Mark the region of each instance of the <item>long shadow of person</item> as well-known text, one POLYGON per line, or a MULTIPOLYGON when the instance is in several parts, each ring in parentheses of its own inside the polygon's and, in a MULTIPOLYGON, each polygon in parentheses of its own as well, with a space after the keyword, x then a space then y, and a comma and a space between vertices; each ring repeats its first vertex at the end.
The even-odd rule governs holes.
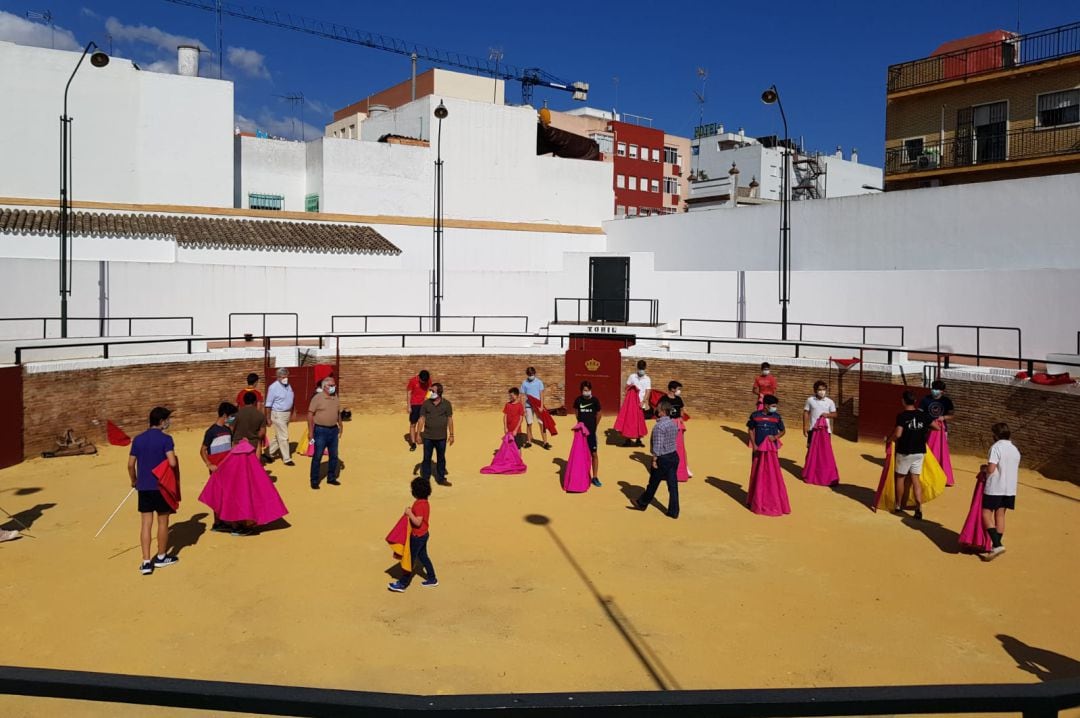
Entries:
POLYGON ((553 458, 551 463, 558 467, 558 479, 560 487, 564 484, 565 476, 569 460, 561 458, 553 458))
POLYGON ((846 497, 868 508, 872 508, 876 492, 874 489, 857 485, 837 483, 830 486, 833 493, 846 497))
POLYGON ((646 468, 647 472, 651 474, 652 466, 652 455, 647 453, 638 451, 631 454, 630 459, 639 463, 646 468))
POLYGON ((31 508, 10 515, 10 519, 0 526, 0 530, 10 531, 11 530, 25 530, 31 528, 34 523, 41 518, 44 512, 56 506, 56 503, 40 503, 31 508))
POLYGON ((1037 677, 1043 681, 1049 681, 1080 677, 1080 661, 1052 651, 1031 646, 1011 636, 1004 634, 997 634, 996 638, 1001 642, 1003 649, 1017 662, 1017 667, 1037 677))
POLYGON ((959 533, 947 528, 939 523, 926 520, 917 520, 911 517, 905 517, 901 522, 905 525, 924 534, 929 539, 944 553, 953 554, 960 554, 959 543, 959 533))
POLYGON ((612 446, 626 447, 629 440, 624 437, 621 433, 613 428, 609 428, 605 430, 605 445, 612 446))
POLYGON ((742 506, 746 507, 748 503, 748 495, 745 489, 741 485, 734 482, 710 476, 705 479, 706 483, 722 491, 742 506))
POLYGON ((801 481, 802 479, 802 468, 793 459, 781 457, 779 458, 779 462, 783 470, 789 473, 792 477, 801 481))
POLYGON ((882 457, 876 457, 865 453, 861 455, 862 459, 883 468, 885 467, 885 459, 882 457))
POLYGON ((638 500, 645 491, 645 487, 632 484, 626 481, 619 481, 618 484, 622 493, 632 505, 636 505, 638 500))
POLYGON ((202 522, 208 515, 205 511, 193 515, 185 521, 174 523, 169 527, 168 548, 172 554, 177 555, 186 547, 195 545, 206 531, 206 525, 202 522))
POLYGON ((742 429, 724 426, 723 430, 739 439, 739 440, 745 446, 749 440, 749 433, 742 429))

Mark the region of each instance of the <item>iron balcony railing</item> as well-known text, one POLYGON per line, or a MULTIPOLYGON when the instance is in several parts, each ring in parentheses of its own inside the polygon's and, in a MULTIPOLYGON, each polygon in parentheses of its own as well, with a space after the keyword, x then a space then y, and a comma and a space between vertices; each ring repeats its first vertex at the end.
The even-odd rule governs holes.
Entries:
POLYGON ((889 93, 955 80, 964 79, 1005 69, 1032 65, 1074 55, 1080 54, 1080 21, 959 50, 892 65, 888 68, 887 89, 889 93))
POLYGON ((1045 128, 1024 128, 1001 133, 981 133, 976 130, 964 136, 955 136, 940 140, 925 141, 921 147, 904 146, 885 148, 885 174, 932 171, 937 169, 966 167, 1059 155, 1080 154, 1080 125, 1045 128))

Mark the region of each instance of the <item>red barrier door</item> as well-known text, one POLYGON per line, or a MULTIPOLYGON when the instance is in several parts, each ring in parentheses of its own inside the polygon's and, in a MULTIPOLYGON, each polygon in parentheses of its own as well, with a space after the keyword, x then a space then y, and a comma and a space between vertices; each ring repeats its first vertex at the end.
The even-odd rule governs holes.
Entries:
POLYGON ((0 469, 23 462, 23 417, 22 366, 0 367, 0 469))
POLYGON ((910 390, 916 395, 916 403, 929 393, 929 389, 898 384, 867 381, 860 381, 859 386, 859 406, 858 429, 860 436, 880 440, 894 431, 896 415, 903 411, 902 392, 910 390))
POLYGON ((565 358, 565 399, 567 412, 573 410, 573 400, 578 396, 581 381, 588 380, 592 383, 594 395, 600 402, 604 416, 613 417, 617 414, 622 395, 621 350, 636 343, 633 335, 617 335, 595 336, 579 334, 571 334, 565 358))

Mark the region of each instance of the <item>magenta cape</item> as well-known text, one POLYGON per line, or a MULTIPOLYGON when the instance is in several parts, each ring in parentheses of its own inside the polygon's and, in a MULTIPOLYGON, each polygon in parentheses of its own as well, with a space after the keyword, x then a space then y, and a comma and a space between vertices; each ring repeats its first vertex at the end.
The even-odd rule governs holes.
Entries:
POLYGON ((255 525, 265 525, 285 516, 288 511, 266 471, 262 466, 255 449, 247 440, 241 440, 231 451, 226 458, 210 476, 198 500, 213 509, 219 519, 226 522, 253 521, 255 525))
POLYGON ((647 429, 642 408, 640 395, 636 387, 632 386, 628 388, 614 425, 614 429, 628 439, 639 439, 647 435, 647 429))
POLYGON ((483 474, 517 474, 524 473, 527 468, 522 459, 513 434, 505 433, 501 445, 490 464, 479 471, 483 474))
POLYGON ((802 477, 807 484, 829 486, 839 482, 838 470, 831 444, 831 437, 825 417, 819 417, 816 423, 807 452, 802 473, 802 477))
POLYGON ((678 428, 676 444, 676 451, 679 459, 679 463, 677 471, 677 480, 680 482, 685 482, 689 480, 690 476, 686 453, 684 435, 686 431, 685 422, 681 419, 677 419, 677 424, 678 428))
POLYGON ((587 442, 587 437, 590 433, 583 423, 578 422, 572 429, 574 436, 563 479, 563 490, 570 493, 584 493, 590 488, 591 454, 587 442))
POLYGON ((927 439, 927 448, 934 456, 938 461, 944 472, 946 477, 946 486, 954 486, 954 473, 951 461, 951 456, 949 448, 948 433, 946 422, 940 420, 941 430, 937 431, 931 431, 927 439))
POLYGON ((763 515, 778 516, 790 513, 790 506, 778 458, 779 442, 773 442, 766 439, 754 450, 748 492, 748 505, 752 512, 763 515))
POLYGON ((982 518, 982 506, 986 478, 984 473, 980 473, 977 478, 968 515, 959 536, 959 546, 962 551, 975 552, 989 552, 992 548, 992 542, 989 535, 985 529, 982 518))

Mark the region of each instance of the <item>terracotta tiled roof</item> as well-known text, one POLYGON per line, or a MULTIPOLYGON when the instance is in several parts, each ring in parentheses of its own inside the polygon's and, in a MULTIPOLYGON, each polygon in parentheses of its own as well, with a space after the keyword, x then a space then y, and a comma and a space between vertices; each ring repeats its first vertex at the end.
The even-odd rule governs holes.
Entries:
MULTIPOLYGON (((215 218, 176 215, 136 214, 114 214, 71 212, 71 233, 75 235, 144 238, 174 238, 179 247, 191 249, 233 249, 362 254, 400 254, 401 250, 371 227, 349 224, 215 218)), ((42 211, 15 209, 0 209, 0 233, 41 234, 59 234, 59 210, 42 211)))

